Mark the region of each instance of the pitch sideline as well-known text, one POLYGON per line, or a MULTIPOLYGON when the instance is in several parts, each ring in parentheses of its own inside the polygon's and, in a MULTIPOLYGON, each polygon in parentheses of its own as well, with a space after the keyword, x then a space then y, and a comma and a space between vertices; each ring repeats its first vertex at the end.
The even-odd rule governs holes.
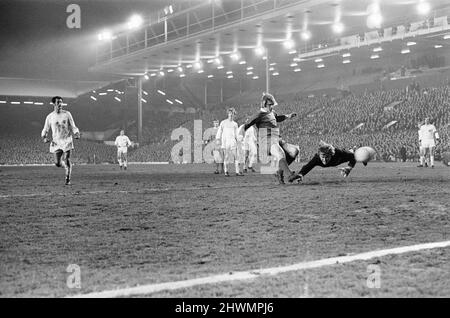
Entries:
POLYGON ((74 295, 67 297, 84 298, 100 298, 123 297, 137 295, 144 295, 167 290, 174 290, 184 288, 188 288, 200 285, 215 284, 225 282, 243 280, 250 280, 265 275, 269 276, 287 272, 303 270, 351 262, 361 260, 368 260, 372 258, 406 253, 429 249, 450 247, 450 241, 442 241, 440 242, 426 243, 368 252, 345 256, 329 258, 314 261, 302 262, 290 265, 262 269, 258 269, 246 271, 235 272, 179 281, 151 284, 133 287, 74 295))

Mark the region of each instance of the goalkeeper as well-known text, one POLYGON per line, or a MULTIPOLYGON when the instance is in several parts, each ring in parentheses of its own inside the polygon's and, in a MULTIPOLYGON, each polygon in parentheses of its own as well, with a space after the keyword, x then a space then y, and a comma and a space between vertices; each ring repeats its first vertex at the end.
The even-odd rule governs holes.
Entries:
POLYGON ((314 167, 319 166, 326 168, 329 167, 334 167, 344 163, 348 162, 348 166, 344 168, 340 168, 343 177, 347 177, 356 164, 354 153, 349 151, 336 148, 331 145, 321 141, 319 145, 318 151, 310 161, 305 165, 301 169, 298 173, 294 174, 289 177, 289 182, 294 182, 292 181, 298 180, 298 182, 302 181, 304 176, 311 171, 314 167))

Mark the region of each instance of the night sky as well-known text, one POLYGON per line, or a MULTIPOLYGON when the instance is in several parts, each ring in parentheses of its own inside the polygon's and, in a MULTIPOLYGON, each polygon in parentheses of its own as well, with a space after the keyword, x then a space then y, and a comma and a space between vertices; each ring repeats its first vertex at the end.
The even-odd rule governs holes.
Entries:
POLYGON ((98 42, 97 35, 100 30, 124 22, 134 13, 138 13, 144 16, 153 10, 162 8, 169 3, 164 0, 24 0, 0 0, 0 77, 11 77, 68 80, 104 80, 108 78, 103 75, 88 73, 88 67, 95 62, 95 46, 98 42), (67 17, 71 14, 66 12, 68 4, 78 4, 81 9, 81 29, 69 29, 66 24, 67 17))

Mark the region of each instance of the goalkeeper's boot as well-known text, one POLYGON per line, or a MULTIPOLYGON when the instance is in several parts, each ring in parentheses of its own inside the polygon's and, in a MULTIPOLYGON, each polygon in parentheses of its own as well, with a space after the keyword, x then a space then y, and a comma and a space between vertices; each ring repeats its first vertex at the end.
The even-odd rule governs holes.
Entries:
POLYGON ((291 183, 295 181, 296 180, 298 181, 296 182, 301 182, 303 180, 303 176, 300 174, 296 173, 293 171, 289 177, 288 181, 291 183))
POLYGON ((70 178, 68 177, 66 177, 65 181, 65 185, 71 185, 70 178))
POLYGON ((285 184, 284 179, 284 174, 283 170, 278 170, 280 171, 277 171, 276 175, 275 175, 277 179, 277 180, 280 185, 285 184))

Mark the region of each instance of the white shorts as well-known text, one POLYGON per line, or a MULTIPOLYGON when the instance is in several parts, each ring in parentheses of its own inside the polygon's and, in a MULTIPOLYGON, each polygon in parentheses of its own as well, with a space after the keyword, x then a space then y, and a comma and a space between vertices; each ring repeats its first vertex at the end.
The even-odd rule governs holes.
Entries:
POLYGON ((119 156, 123 154, 127 154, 127 147, 118 147, 117 151, 117 155, 119 156))
POLYGON ((245 163, 245 155, 244 144, 240 142, 238 142, 237 147, 237 161, 240 163, 245 163))
POLYGON ((222 142, 221 148, 225 150, 235 150, 237 146, 236 140, 234 139, 223 139, 222 142))
POLYGON ((422 140, 421 145, 422 148, 428 148, 435 147, 435 141, 433 140, 422 140))

